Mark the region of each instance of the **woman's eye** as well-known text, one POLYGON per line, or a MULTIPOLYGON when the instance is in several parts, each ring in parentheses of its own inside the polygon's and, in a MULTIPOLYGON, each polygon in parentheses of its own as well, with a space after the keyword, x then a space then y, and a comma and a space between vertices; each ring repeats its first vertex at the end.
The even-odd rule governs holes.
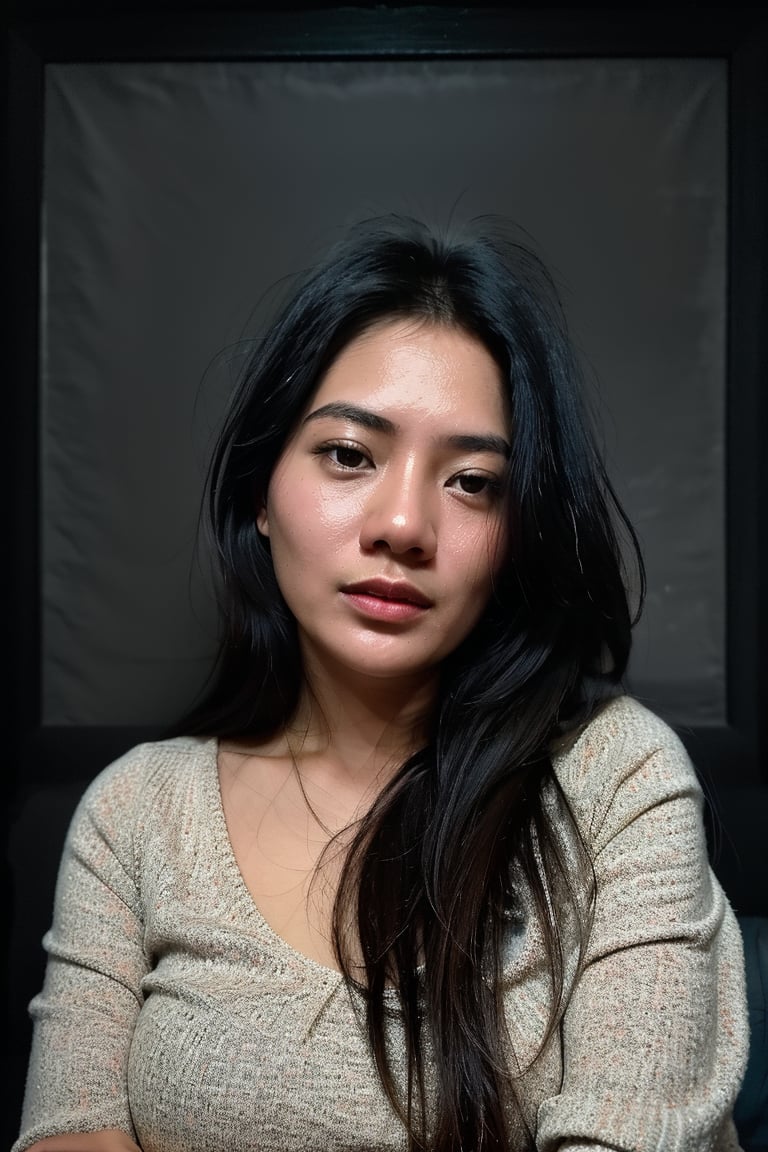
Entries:
POLYGON ((500 487, 498 481, 489 475, 472 473, 463 473, 455 477, 452 483, 462 492, 468 495, 494 495, 498 493, 500 487))
POLYGON ((332 450, 332 455, 337 463, 344 467, 353 468, 358 468, 366 462, 366 458, 360 450, 347 447, 339 446, 332 450))
POLYGON ((332 463, 342 469, 359 470, 370 464, 370 460, 362 450, 349 445, 337 444, 325 444, 316 449, 317 454, 324 456, 330 459, 332 463))

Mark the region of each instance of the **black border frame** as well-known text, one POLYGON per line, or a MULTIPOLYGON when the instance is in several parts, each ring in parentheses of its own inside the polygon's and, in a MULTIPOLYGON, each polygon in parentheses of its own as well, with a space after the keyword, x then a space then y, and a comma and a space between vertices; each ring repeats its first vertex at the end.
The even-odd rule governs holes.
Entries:
MULTIPOLYGON (((714 57, 726 61, 729 80, 728 350, 726 390, 726 725, 680 732, 700 771, 721 799, 739 795, 743 812, 755 797, 768 806, 768 610, 764 596, 768 573, 768 454, 761 451, 768 425, 768 109, 768 22, 759 9, 515 9, 502 7, 410 6, 324 7, 293 4, 279 12, 251 5, 246 12, 204 7, 191 1, 187 6, 155 4, 153 11, 16 16, 6 27, 4 66, 5 92, 5 245, 10 292, 5 314, 6 412, 0 468, 4 485, 9 551, 0 572, 6 608, 6 666, 12 674, 0 705, 12 785, 19 795, 65 780, 84 783, 120 752, 155 733, 142 728, 43 728, 40 721, 40 556, 38 532, 38 365, 40 216, 44 118, 43 91, 45 66, 51 62, 237 60, 596 57, 714 57)), ((23 1047, 25 988, 11 987, 12 1034, 23 1047)), ((13 1050, 12 1096, 20 1090, 26 1052, 13 1050)), ((6 1112, 10 1141, 15 1138, 17 1117, 6 1112)), ((763 839, 752 845, 755 862, 763 850, 763 839)))

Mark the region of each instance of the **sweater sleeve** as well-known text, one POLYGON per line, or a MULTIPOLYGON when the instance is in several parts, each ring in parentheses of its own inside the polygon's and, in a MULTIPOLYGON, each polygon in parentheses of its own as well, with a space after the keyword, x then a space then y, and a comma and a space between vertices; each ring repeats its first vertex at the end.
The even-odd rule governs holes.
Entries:
POLYGON ((145 776, 138 748, 105 771, 91 785, 78 806, 67 835, 57 881, 53 925, 42 941, 49 955, 43 989, 30 1004, 34 1030, 20 1135, 12 1152, 19 1152, 39 1139, 58 1134, 116 1128, 135 1138, 127 1096, 127 1063, 135 1022, 142 1003, 141 982, 148 969, 143 943, 143 913, 137 877, 133 833, 145 776))
POLYGON ((563 1081, 560 1094, 544 1101, 539 1109, 537 1143, 540 1152, 587 1152, 605 1148, 642 1152, 738 1149, 731 1113, 747 1058, 747 1031, 742 947, 736 919, 709 867, 701 813, 701 791, 685 750, 669 727, 632 700, 614 702, 588 728, 555 770, 595 863, 596 903, 586 962, 563 1021, 563 1081))

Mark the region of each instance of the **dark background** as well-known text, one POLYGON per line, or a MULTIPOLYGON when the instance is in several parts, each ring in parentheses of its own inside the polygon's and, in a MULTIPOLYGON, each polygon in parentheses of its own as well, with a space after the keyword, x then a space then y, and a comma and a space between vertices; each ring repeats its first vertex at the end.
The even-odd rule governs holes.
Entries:
POLYGON ((237 341, 256 334, 285 274, 305 267, 352 217, 392 208, 438 219, 504 211, 524 227, 555 271, 596 398, 606 411, 605 439, 613 476, 640 530, 649 560, 649 602, 631 687, 679 729, 706 786, 713 864, 740 916, 768 915, 765 833, 768 816, 766 620, 766 399, 768 31, 755 9, 575 10, 399 5, 282 5, 280 11, 163 3, 151 7, 16 3, 5 30, 5 234, 9 295, 4 321, 6 412, 2 461, 9 551, 2 571, 9 677, 1 708, 8 752, 7 973, 11 1071, 7 1143, 15 1137, 29 1038, 25 1005, 40 985, 53 882, 66 823, 85 784, 110 760, 172 719, 198 685, 210 659, 212 628, 207 586, 194 561, 194 523, 206 447, 237 362, 237 341), (247 143, 250 108, 260 109, 252 151, 247 143), (233 146, 219 153, 222 122, 232 126, 233 146))

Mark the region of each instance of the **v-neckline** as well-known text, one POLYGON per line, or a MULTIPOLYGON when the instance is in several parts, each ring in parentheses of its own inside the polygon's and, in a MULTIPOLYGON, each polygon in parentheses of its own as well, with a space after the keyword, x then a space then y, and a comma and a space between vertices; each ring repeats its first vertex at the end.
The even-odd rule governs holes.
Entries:
POLYGON ((210 808, 213 820, 213 832, 222 849, 223 857, 232 879, 241 907, 253 919, 275 949, 294 962, 306 967, 308 971, 320 976, 327 982, 330 976, 340 983, 344 978, 339 970, 323 963, 297 949, 276 931, 259 907, 248 886, 238 863, 228 828, 221 789, 221 780, 219 768, 220 740, 213 736, 206 744, 207 770, 206 778, 210 785, 210 808))

